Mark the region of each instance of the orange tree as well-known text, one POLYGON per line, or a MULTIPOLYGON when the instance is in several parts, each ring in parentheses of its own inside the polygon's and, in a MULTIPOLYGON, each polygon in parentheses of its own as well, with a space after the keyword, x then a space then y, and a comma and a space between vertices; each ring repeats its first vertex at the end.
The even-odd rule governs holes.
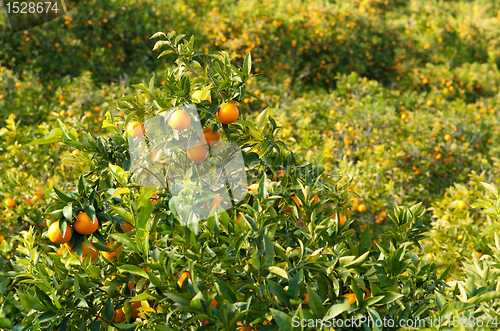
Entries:
MULTIPOLYGON (((352 237, 349 189, 351 182, 336 171, 327 172, 319 162, 299 165, 296 157, 277 136, 279 129, 268 110, 252 115, 241 99, 254 94, 246 90, 245 83, 251 76, 251 56, 247 55, 241 67, 233 65, 228 53, 206 54, 195 52, 193 40, 172 32, 153 35, 164 39, 156 43, 155 48, 166 48, 162 54, 176 53, 176 67, 165 72, 164 84, 156 88, 154 77, 150 82, 134 85, 135 95, 124 96, 117 101, 118 108, 126 114, 124 118, 106 114, 102 127, 111 132, 97 137, 87 131, 81 133, 60 121, 52 131, 31 145, 61 143, 79 151, 78 155, 89 166, 72 185, 53 186, 52 205, 44 211, 49 233, 39 238, 31 228, 0 247, 5 251, 17 245, 18 256, 2 260, 0 326, 4 328, 78 330, 132 330, 138 328, 146 330, 312 330, 311 321, 322 317, 352 318, 362 317, 402 319, 411 316, 426 318, 453 312, 455 306, 452 298, 447 306, 434 299, 445 294, 445 280, 450 268, 440 272, 438 265, 418 258, 419 243, 428 229, 424 226, 425 209, 421 206, 399 207, 385 213, 394 226, 386 233, 387 243, 372 242, 369 225, 356 240, 352 237), (166 138, 175 140, 191 171, 198 168, 191 152, 201 141, 233 141, 242 149, 250 191, 236 207, 225 210, 219 209, 226 186, 217 192, 199 192, 187 186, 183 193, 209 205, 210 215, 195 227, 181 223, 179 198, 166 189, 140 187, 131 166, 130 143, 148 136, 144 130, 148 119, 162 114, 177 131, 185 130, 192 135, 184 140, 173 132, 166 138), (196 107, 199 117, 176 112, 186 104, 196 107), (198 121, 212 132, 194 132, 191 127, 198 121), (292 323, 297 318, 309 321, 297 328, 292 323)), ((145 158, 153 163, 169 152, 163 144, 145 158)))

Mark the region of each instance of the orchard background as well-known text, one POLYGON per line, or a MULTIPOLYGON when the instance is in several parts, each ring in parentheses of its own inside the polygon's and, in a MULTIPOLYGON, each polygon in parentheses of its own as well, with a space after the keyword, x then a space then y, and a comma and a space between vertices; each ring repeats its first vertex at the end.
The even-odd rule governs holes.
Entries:
MULTIPOLYGON (((294 326, 291 318, 358 317, 406 319, 460 316, 472 321, 498 318, 500 239, 496 233, 500 220, 500 125, 499 120, 500 2, 494 0, 460 1, 415 0, 287 1, 182 0, 178 1, 83 1, 67 15, 34 29, 14 34, 0 21, 0 270, 0 330, 331 330, 317 325, 294 326), (188 103, 195 103, 203 126, 242 147, 247 167, 249 194, 240 205, 203 221, 197 232, 179 223, 170 191, 139 188, 127 166, 129 136, 149 117, 188 103), (221 104, 234 104, 239 112, 238 120, 227 123, 216 114, 221 104), (89 221, 94 214, 100 222, 95 230, 89 221), (71 241, 58 237, 56 223, 71 241), (163 50, 173 50, 157 59, 163 50)), ((498 324, 469 326, 470 330, 498 330, 498 324)), ((203 196, 211 207, 216 206, 216 194, 203 196)), ((351 330, 382 329, 365 325, 351 330)))

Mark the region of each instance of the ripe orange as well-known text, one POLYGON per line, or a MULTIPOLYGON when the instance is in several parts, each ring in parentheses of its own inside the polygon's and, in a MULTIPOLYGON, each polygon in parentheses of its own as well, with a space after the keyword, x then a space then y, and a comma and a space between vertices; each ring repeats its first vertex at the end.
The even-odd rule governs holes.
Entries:
POLYGON ((251 326, 247 323, 244 325, 243 326, 242 322, 238 322, 237 325, 236 330, 239 331, 251 331, 253 330, 251 326))
MULTIPOLYGON (((83 260, 85 260, 89 254, 92 262, 96 260, 98 256, 99 252, 91 242, 92 248, 90 248, 84 243, 82 243, 82 256, 83 260)), ((65 247, 71 252, 73 248, 73 246, 69 246, 68 243, 65 243, 65 247)), ((73 254, 75 257, 77 256, 73 254)))
POLYGON ((120 323, 126 320, 125 315, 122 309, 118 309, 114 311, 113 322, 120 323))
MULTIPOLYGON (((102 251, 103 256, 109 261, 110 261, 114 258, 116 259, 118 255, 121 250, 121 247, 119 247, 114 251, 110 252, 102 251)), ((108 243, 105 245, 111 248, 114 246, 115 242, 111 242, 113 243, 108 243)))
POLYGON ((447 142, 451 141, 452 139, 450 135, 448 134, 447 133, 444 137, 444 140, 447 142))
POLYGON ((126 224, 122 225, 122 227, 124 230, 124 232, 128 232, 133 230, 134 229, 134 225, 129 223, 126 221, 124 223, 126 224))
POLYGON ((308 294, 309 293, 306 293, 304 294, 305 298, 303 301, 306 305, 309 301, 308 294))
POLYGON ((178 286, 181 287, 182 287, 182 285, 186 278, 189 279, 190 279, 190 275, 189 272, 186 271, 182 273, 180 277, 177 281, 178 286))
POLYGON ((359 205, 358 210, 358 211, 363 213, 363 211, 364 213, 367 209, 366 205, 363 204, 359 205))
POLYGON ((157 205, 158 202, 157 201, 158 195, 155 193, 154 192, 151 196, 151 202, 153 206, 157 205))
POLYGON ((26 204, 29 206, 33 205, 33 202, 31 198, 27 198, 26 200, 26 204))
POLYGON ((198 144, 192 148, 188 148, 187 151, 187 155, 190 160, 197 162, 199 162, 205 159, 207 153, 206 148, 203 144, 198 144))
POLYGON ((301 207, 301 203, 298 197, 297 196, 293 196, 291 197, 294 202, 296 203, 299 208, 301 207))
POLYGON ((355 302, 356 298, 354 293, 346 293, 348 294, 344 294, 343 297, 345 297, 349 299, 348 303, 346 304, 351 305, 355 302))
POLYGON ((200 141, 204 144, 208 146, 212 146, 218 143, 220 139, 220 131, 218 131, 214 134, 216 135, 212 135, 212 128, 210 127, 208 127, 203 129, 203 132, 200 138, 200 141))
POLYGON ((5 200, 5 205, 8 206, 6 207, 10 209, 14 207, 15 205, 15 200, 11 198, 9 198, 5 200))
MULTIPOLYGON (((343 213, 339 213, 340 225, 341 228, 345 223, 346 221, 346 217, 343 213)), ((335 213, 334 217, 335 221, 337 219, 337 215, 335 213)))
POLYGON ((43 193, 38 193, 35 195, 35 199, 38 201, 42 200, 43 198, 43 193))
MULTIPOLYGON (((137 317, 139 312, 137 309, 141 307, 142 307, 142 301, 137 301, 135 302, 131 302, 131 306, 134 308, 131 312, 131 320, 134 321, 137 317)), ((122 310, 125 315, 125 309, 123 306, 122 310)))
POLYGON ((237 120, 239 115, 239 112, 237 107, 233 104, 229 103, 224 103, 226 104, 222 104, 217 112, 217 117, 220 122, 224 124, 230 124, 237 120))
POLYGON ((279 178, 285 177, 284 176, 286 172, 286 170, 279 170, 276 172, 276 176, 279 178))
POLYGON ((85 212, 81 213, 77 215, 77 220, 74 224, 74 227, 77 232, 81 234, 88 235, 92 234, 93 233, 97 230, 99 224, 97 219, 98 218, 94 217, 94 221, 93 223, 85 212))
POLYGON ((48 236, 51 241, 58 244, 62 244, 66 243, 70 241, 72 236, 72 231, 70 226, 67 227, 66 230, 65 236, 63 236, 59 228, 59 221, 58 221, 51 224, 48 230, 48 236))
POLYGON ((319 198, 317 193, 313 198, 314 199, 316 204, 319 202, 319 198))
POLYGON ((218 196, 217 197, 216 196, 210 205, 209 208, 210 210, 216 206, 219 207, 221 203, 221 198, 222 197, 218 196))
POLYGON ((0 235, 0 244, 2 244, 5 239, 6 238, 2 235, 0 235))
POLYGON ((457 205, 458 209, 459 209, 463 210, 467 208, 467 205, 465 201, 461 200, 459 201, 458 201, 457 205))
POLYGON ((182 109, 178 109, 170 115, 169 120, 169 125, 175 130, 184 130, 189 127, 191 120, 190 116, 188 115, 186 111, 182 109))
POLYGON ((159 151, 159 150, 160 149, 156 148, 152 150, 151 153, 151 159, 153 162, 156 158, 159 151))
POLYGON ((142 123, 135 121, 137 122, 130 122, 127 127, 126 131, 127 135, 131 136, 133 139, 138 138, 143 138, 145 130, 143 125, 142 124, 142 123))
POLYGON ((387 215, 385 211, 382 211, 380 215, 383 219, 384 218, 388 216, 387 215))

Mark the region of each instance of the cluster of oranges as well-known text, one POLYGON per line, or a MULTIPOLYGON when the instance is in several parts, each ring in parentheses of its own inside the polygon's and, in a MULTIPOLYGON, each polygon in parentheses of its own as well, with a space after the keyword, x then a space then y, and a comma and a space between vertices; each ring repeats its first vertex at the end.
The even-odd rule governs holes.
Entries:
MULTIPOLYGON (((93 221, 89 217, 86 212, 82 212, 77 215, 77 220, 73 223, 72 227, 69 225, 67 226, 64 235, 60 229, 60 222, 58 221, 52 223, 49 227, 48 232, 48 236, 51 241, 57 244, 64 245, 64 247, 60 248, 60 254, 66 250, 71 252, 74 248, 74 245, 70 246, 68 243, 70 242, 73 235, 73 230, 82 235, 91 235, 97 230, 99 223, 95 216, 93 221)), ((85 243, 82 243, 82 254, 84 261, 89 254, 92 261, 96 260, 98 256, 98 251, 91 242, 92 247, 88 247, 85 243)))
MULTIPOLYGON (((199 162, 204 160, 207 155, 207 147, 213 146, 219 142, 221 136, 218 130, 215 134, 210 126, 206 128, 204 128, 199 138, 200 143, 191 148, 187 148, 187 157, 194 162, 199 162)), ((187 130, 191 124, 191 116, 183 109, 176 109, 169 117, 168 122, 172 129, 179 131, 187 130)), ((217 119, 223 124, 230 124, 234 122, 238 119, 239 113, 238 109, 233 103, 224 103, 219 108, 217 112, 217 119)), ((139 138, 143 138, 145 133, 145 129, 142 123, 135 121, 128 124, 126 131, 127 135, 133 139, 139 138)), ((158 153, 157 148, 151 152, 151 159, 155 160, 158 153)), ((192 96, 200 99, 201 91, 195 91, 192 96)), ((204 100, 211 100, 210 93, 204 100)))

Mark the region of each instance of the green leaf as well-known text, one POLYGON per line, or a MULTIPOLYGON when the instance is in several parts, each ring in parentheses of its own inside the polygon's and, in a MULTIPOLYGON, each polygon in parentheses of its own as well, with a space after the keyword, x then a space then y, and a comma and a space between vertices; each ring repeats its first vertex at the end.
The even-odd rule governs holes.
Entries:
POLYGON ((448 317, 456 312, 458 312, 458 313, 467 309, 473 308, 475 305, 473 304, 455 301, 447 304, 443 308, 440 313, 441 320, 446 320, 448 317))
POLYGON ((130 189, 126 188, 115 188, 111 197, 112 198, 113 198, 119 195, 125 194, 129 194, 131 193, 130 189))
POLYGON ((346 311, 352 311, 355 309, 351 306, 346 304, 338 304, 331 306, 326 313, 325 317, 329 317, 333 318, 337 316, 346 311))
POLYGON ((280 328, 280 330, 287 331, 292 331, 292 320, 290 316, 285 313, 278 310, 274 309, 271 308, 271 312, 272 312, 277 323, 280 328))
POLYGON ((250 76, 252 67, 251 53, 248 53, 245 57, 243 65, 243 69, 244 73, 246 73, 247 76, 250 76))
MULTIPOLYGON (((67 220, 71 221, 73 217, 73 214, 72 203, 70 203, 64 207, 63 210, 63 214, 64 216, 67 220)), ((64 236, 64 232, 62 232, 63 234, 64 236)))
POLYGON ((287 291, 288 295, 293 299, 297 299, 298 295, 303 283, 303 269, 300 269, 291 280, 289 287, 287 291))
POLYGON ((145 271, 138 267, 134 265, 122 265, 124 266, 119 266, 118 269, 121 272, 126 272, 149 279, 149 277, 147 273, 145 271))
POLYGON ((490 192, 496 197, 498 197, 498 192, 497 188, 490 184, 483 182, 480 183, 490 192))
POLYGON ((384 295, 384 299, 383 299, 378 302, 377 301, 377 305, 384 305, 392 302, 404 296, 405 295, 394 292, 381 292, 377 294, 380 295, 384 295))
POLYGON ((284 269, 274 266, 270 266, 269 269, 269 271, 282 277, 286 279, 288 279, 288 277, 287 273, 284 269))
POLYGON ((110 234, 110 236, 123 245, 128 248, 136 252, 136 253, 140 253, 140 252, 137 246, 133 240, 126 235, 121 233, 112 233, 114 234, 110 234))
POLYGON ((324 308, 325 310, 325 307, 323 303, 323 301, 315 291, 307 284, 307 290, 309 301, 309 303, 310 307, 316 318, 321 319, 324 317, 325 313, 324 308))
POLYGON ((154 300, 158 299, 158 298, 150 294, 146 293, 142 293, 135 296, 131 299, 130 298, 130 302, 138 302, 146 300, 154 300))
POLYGON ((122 186, 126 186, 126 174, 124 170, 120 167, 112 164, 109 164, 109 169, 110 171, 116 179, 122 186))
POLYGON ((262 128, 267 118, 268 110, 270 108, 265 108, 258 116, 256 122, 256 127, 258 128, 262 128))
POLYGON ((277 283, 269 279, 265 279, 268 284, 271 292, 282 302, 288 307, 290 306, 290 299, 288 295, 281 286, 277 283))

